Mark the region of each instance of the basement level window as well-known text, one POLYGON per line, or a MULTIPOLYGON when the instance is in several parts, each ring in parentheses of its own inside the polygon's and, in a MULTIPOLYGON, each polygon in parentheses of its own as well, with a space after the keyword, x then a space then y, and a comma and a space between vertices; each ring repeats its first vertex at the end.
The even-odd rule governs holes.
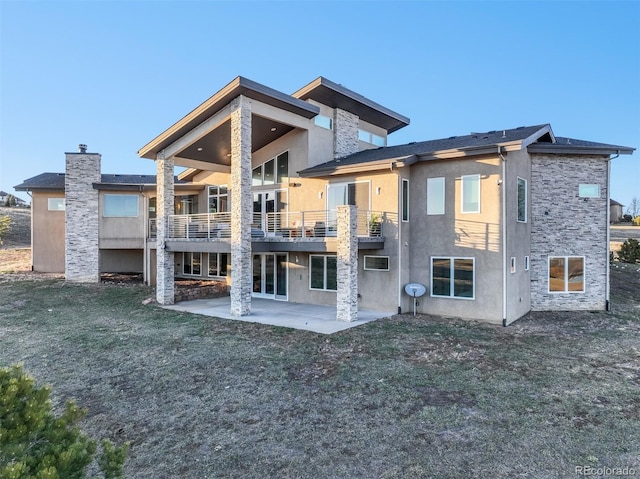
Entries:
POLYGON ((579 184, 579 197, 586 198, 600 198, 600 189, 598 184, 579 184))
POLYGON ((389 271, 389 256, 370 256, 364 255, 364 270, 389 271))

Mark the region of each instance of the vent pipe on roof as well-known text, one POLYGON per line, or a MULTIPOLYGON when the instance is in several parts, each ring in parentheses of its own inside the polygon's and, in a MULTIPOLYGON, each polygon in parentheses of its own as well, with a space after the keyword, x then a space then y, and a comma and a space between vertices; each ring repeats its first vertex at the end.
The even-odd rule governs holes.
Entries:
POLYGON ((82 153, 86 153, 87 151, 87 145, 85 144, 79 144, 78 147, 79 152, 82 153))

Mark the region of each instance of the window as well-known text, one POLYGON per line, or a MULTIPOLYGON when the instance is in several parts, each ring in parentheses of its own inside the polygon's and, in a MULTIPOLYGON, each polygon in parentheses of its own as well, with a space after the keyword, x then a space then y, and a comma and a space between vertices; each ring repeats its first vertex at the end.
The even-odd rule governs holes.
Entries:
POLYGON ((600 198, 600 190, 598 184, 579 184, 579 197, 590 198, 600 198))
POLYGON ((337 291, 337 256, 314 255, 310 255, 310 289, 321 290, 326 290, 337 291))
POLYGON ((361 129, 358 129, 358 136, 359 140, 377 146, 386 146, 386 139, 383 137, 361 129))
POLYGON ((198 214, 198 195, 182 195, 180 196, 176 196, 175 199, 174 210, 175 214, 198 214))
POLYGON ((427 178, 427 215, 441 215, 445 213, 445 181, 444 177, 439 177, 435 178, 427 178))
POLYGON ((138 195, 133 195, 104 194, 104 206, 103 217, 138 217, 138 195))
POLYGON ((364 270, 368 270, 389 271, 389 256, 370 256, 364 255, 364 270))
POLYGON ((288 150, 275 157, 256 167, 252 171, 252 186, 272 185, 276 183, 284 183, 288 177, 288 150))
POLYGON ((314 119, 314 124, 323 128, 330 130, 332 129, 332 118, 327 117, 322 115, 317 115, 314 119))
POLYGON ((461 177, 462 187, 462 198, 461 213, 480 213, 480 175, 467 175, 461 177))
POLYGON ((228 262, 229 258, 227 253, 209 253, 208 276, 227 276, 227 272, 228 262))
POLYGON ((525 271, 529 271, 530 267, 530 258, 529 256, 525 256, 524 259, 524 269, 525 271))
POLYGON ((370 181, 359 181, 350 183, 334 183, 327 185, 327 210, 335 210, 337 206, 344 205, 353 205, 357 206, 359 210, 370 210, 370 181))
POLYGON ((511 257, 510 260, 510 273, 515 273, 516 271, 516 259, 515 257, 511 257))
POLYGON ((226 185, 222 185, 220 186, 209 186, 208 193, 208 213, 229 212, 228 189, 226 185))
POLYGON ((51 211, 64 211, 65 209, 65 198, 48 198, 48 210, 51 211))
POLYGON ((409 221, 409 180, 403 178, 402 183, 402 221, 405 222, 409 221))
POLYGON ((183 252, 183 274, 188 275, 201 275, 201 253, 197 252, 192 253, 190 252, 183 252))
POLYGON ((549 292, 584 292, 584 257, 560 256, 562 257, 549 257, 549 292))
POLYGON ((431 262, 431 296, 471 299, 475 298, 474 283, 474 258, 448 258, 432 257, 431 262))
POLYGON ((525 179, 518 177, 517 180, 517 221, 525 223, 527 222, 527 182, 525 179))

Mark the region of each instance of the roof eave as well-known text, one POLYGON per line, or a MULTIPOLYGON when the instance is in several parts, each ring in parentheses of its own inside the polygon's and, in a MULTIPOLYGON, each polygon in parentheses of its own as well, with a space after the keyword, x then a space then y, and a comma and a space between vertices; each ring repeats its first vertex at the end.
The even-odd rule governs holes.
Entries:
POLYGON ((394 168, 400 168, 412 164, 415 160, 415 155, 404 156, 354 164, 336 165, 324 168, 315 168, 311 171, 306 172, 302 170, 298 172, 299 177, 308 178, 330 176, 361 172, 366 171, 376 171, 394 168))
POLYGON ((596 155, 608 155, 633 154, 634 148, 618 146, 604 146, 600 147, 594 146, 579 146, 551 144, 530 144, 528 148, 529 153, 565 154, 596 155))

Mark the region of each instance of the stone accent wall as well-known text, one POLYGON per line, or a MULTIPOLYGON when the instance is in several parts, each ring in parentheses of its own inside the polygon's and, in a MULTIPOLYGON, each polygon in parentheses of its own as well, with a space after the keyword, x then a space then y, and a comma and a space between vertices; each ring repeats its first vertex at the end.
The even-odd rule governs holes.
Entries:
POLYGON ((196 283, 194 284, 181 284, 184 282, 177 281, 175 288, 175 302, 187 301, 199 299, 205 299, 223 297, 229 295, 229 289, 226 281, 210 281, 204 282, 194 281, 188 283, 196 283))
POLYGON ((335 111, 333 129, 334 127, 334 159, 340 158, 359 151, 358 129, 359 125, 359 120, 358 116, 344 110, 336 108, 335 111))
POLYGON ((65 194, 65 277, 67 281, 80 282, 99 282, 100 277, 99 258, 99 191, 93 188, 93 183, 101 181, 101 155, 89 153, 66 153, 65 194))
POLYGON ((165 159, 164 154, 160 153, 156 158, 157 176, 157 200, 156 204, 157 212, 157 233, 156 237, 157 251, 157 265, 156 298, 158 303, 162 305, 174 304, 174 252, 168 252, 165 248, 165 241, 167 233, 168 221, 168 216, 174 213, 174 162, 173 158, 165 159))
POLYGON ((231 183, 230 188, 233 193, 231 204, 231 273, 232 277, 231 294, 231 314, 238 316, 248 315, 251 311, 252 272, 251 255, 251 232, 252 210, 251 173, 251 104, 248 98, 240 96, 231 101, 231 183))
POLYGON ((357 208, 352 205, 337 206, 337 310, 336 319, 340 321, 356 321, 358 314, 358 251, 357 228, 357 208))
POLYGON ((608 200, 608 163, 605 158, 596 156, 566 157, 558 155, 532 155, 531 195, 531 310, 600 310, 606 307, 608 272, 607 216, 608 200), (585 293, 549 293, 548 260, 549 256, 585 256, 585 293), (579 198, 579 184, 598 184, 600 188, 599 198, 579 198))

